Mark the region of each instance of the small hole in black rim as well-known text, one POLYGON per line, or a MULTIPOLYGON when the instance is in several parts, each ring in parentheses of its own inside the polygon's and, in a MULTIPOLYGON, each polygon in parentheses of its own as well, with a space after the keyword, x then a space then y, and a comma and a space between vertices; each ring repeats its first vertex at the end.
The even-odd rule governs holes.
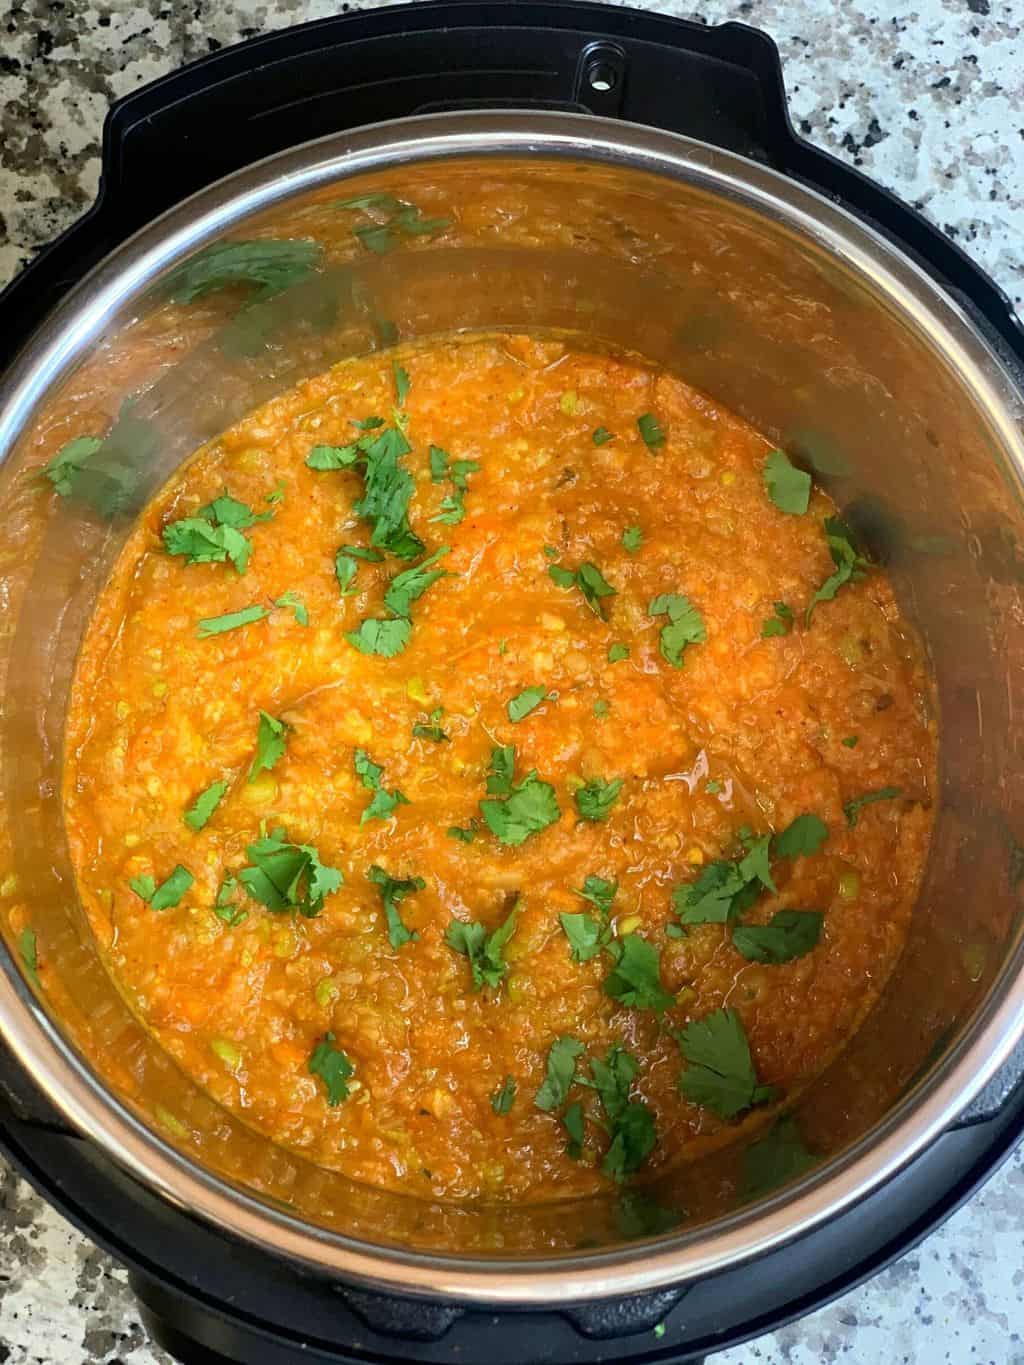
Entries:
POLYGON ((600 58, 595 58, 586 68, 585 79, 590 88, 596 92, 603 94, 611 92, 615 87, 618 81, 618 72, 609 62, 600 58))

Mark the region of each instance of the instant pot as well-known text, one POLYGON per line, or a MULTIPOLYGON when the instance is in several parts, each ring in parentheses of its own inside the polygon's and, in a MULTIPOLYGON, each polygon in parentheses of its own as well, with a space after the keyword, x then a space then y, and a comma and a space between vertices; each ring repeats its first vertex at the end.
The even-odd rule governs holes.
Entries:
POLYGON ((106 120, 101 191, 94 209, 25 270, 2 297, 0 409, 0 672, 6 876, 0 889, 0 1144, 18 1170, 69 1219, 126 1265, 152 1335, 185 1363, 489 1362, 692 1361, 811 1310, 877 1270, 947 1216, 1011 1151, 1024 1125, 1024 968, 1020 916, 1024 861, 1024 609, 1024 336, 1004 296, 953 244, 890 195, 792 135, 776 50, 766 36, 737 24, 709 29, 651 14, 587 4, 423 3, 309 24, 218 53, 117 103, 106 120), (738 412, 814 470, 892 580, 930 650, 942 725, 941 775, 931 856, 907 947, 877 1006, 837 1060, 765 1134, 647 1184, 588 1201, 501 1209, 445 1206, 360 1187, 268 1142, 201 1092, 156 1045, 108 980, 74 893, 59 803, 63 717, 80 633, 135 511, 191 451, 260 402, 344 356, 452 329, 551 329, 641 352, 738 412), (299 237, 324 209, 373 196, 428 205, 451 229, 325 250, 307 278, 263 301, 224 290, 186 306, 167 302, 179 265, 224 238, 299 237), (38 476, 43 445, 72 436, 96 384, 117 397, 88 498, 58 499, 38 476), (18 947, 18 926, 32 924, 38 960, 18 947))

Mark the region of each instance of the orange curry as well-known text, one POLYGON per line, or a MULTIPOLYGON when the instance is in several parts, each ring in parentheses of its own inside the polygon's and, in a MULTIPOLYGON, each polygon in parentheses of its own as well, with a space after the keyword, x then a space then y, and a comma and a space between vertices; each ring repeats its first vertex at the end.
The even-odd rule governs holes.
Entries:
POLYGON ((887 582, 807 474, 745 424, 675 378, 632 358, 580 352, 559 338, 485 336, 433 342, 343 363, 276 399, 198 452, 142 514, 102 595, 78 662, 67 736, 65 813, 82 899, 111 971, 134 1010, 191 1077, 255 1128, 323 1165, 372 1184, 447 1199, 552 1199, 587 1194, 697 1155, 768 1119, 835 1056, 879 993, 902 948, 928 845, 936 733, 923 657, 887 582))

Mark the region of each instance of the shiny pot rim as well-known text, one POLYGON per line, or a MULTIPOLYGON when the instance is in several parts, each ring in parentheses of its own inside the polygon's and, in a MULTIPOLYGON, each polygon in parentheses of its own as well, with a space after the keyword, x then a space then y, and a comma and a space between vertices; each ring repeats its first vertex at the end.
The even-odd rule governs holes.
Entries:
MULTIPOLYGON (((418 1253, 370 1244, 319 1229, 226 1184, 179 1153, 141 1123, 94 1077, 46 1016, 9 960, 0 973, 0 1032, 22 1066, 70 1124, 167 1201, 273 1254, 379 1289, 409 1294, 514 1306, 599 1299, 681 1284, 777 1248, 848 1207, 890 1178, 945 1130, 1003 1063, 1024 1032, 1024 991, 1019 943, 937 1075, 918 1085, 869 1135, 785 1193, 702 1229, 615 1251, 519 1261, 418 1253)), ((175 261, 249 216, 297 193, 348 177, 415 163, 475 157, 538 157, 606 164, 683 181, 759 212, 803 237, 871 285, 938 352, 981 410, 1019 477, 1024 475, 1024 399, 1000 359, 956 302, 894 245, 821 195, 757 164, 682 136, 582 115, 501 111, 487 114, 439 114, 372 125, 279 153, 203 190, 139 232, 89 274, 37 332, 0 385, 0 458, 11 448, 41 399, 100 336, 121 307, 175 261)))

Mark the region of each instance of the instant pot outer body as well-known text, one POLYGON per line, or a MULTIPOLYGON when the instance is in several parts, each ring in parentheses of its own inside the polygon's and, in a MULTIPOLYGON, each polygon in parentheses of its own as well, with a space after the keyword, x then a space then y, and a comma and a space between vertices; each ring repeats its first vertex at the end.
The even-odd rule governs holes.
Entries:
MULTIPOLYGON (((517 6, 523 29, 499 29, 496 8, 426 5, 315 25, 240 49, 154 87, 155 107, 114 110, 105 154, 111 185, 118 186, 114 144, 127 154, 166 116, 192 142, 202 136, 183 79, 233 108, 275 55, 308 96, 330 52, 353 63, 370 89, 373 63, 423 65, 423 33, 443 26, 445 51, 474 53, 478 65, 534 33, 563 83, 561 107, 428 113, 290 146, 287 118, 268 157, 203 190, 121 244, 49 313, 0 381, 0 567, 6 607, 0 648, 4 825, 0 1034, 12 1057, 13 1122, 42 1121, 35 1149, 7 1134, 16 1159, 52 1194, 38 1152, 76 1132, 62 1206, 95 1233, 97 1201, 119 1212, 105 1239, 142 1267, 153 1298, 161 1275, 158 1230, 180 1265, 192 1239, 235 1238, 233 1255, 207 1275, 211 1298, 239 1303, 232 1263, 272 1300, 274 1275, 302 1269, 303 1294, 345 1289, 370 1341, 401 1295, 412 1296, 422 1357, 447 1360, 462 1308, 539 1309, 641 1295, 635 1319, 580 1315, 564 1350, 553 1327, 509 1359, 582 1359, 578 1342, 650 1327, 691 1289, 792 1245, 826 1247, 829 1226, 898 1177, 906 1211, 881 1213, 860 1274, 927 1225, 928 1193, 905 1168, 959 1123, 992 1123, 991 1153, 1006 1151, 1019 1129, 1017 1071, 1002 1071, 1024 1029, 1018 887, 1024 876, 1024 783, 1019 754, 1024 695, 1023 341, 1005 300, 958 252, 891 200, 790 137, 770 46, 746 29, 708 31, 598 6, 517 6), (63 721, 77 648, 97 595, 136 512, 190 452, 266 399, 343 357, 449 331, 542 329, 644 354, 739 413, 811 468, 892 579, 933 660, 943 749, 933 845, 907 948, 880 1000, 846 1050, 770 1132, 636 1189, 580 1203, 494 1208, 433 1204, 358 1186, 270 1143, 195 1087, 148 1035, 110 982, 76 899, 60 808, 63 721), (303 237, 317 245, 311 273, 265 302, 227 291, 176 301, 166 287, 178 265, 220 240, 303 237), (694 59, 705 84, 678 97, 746 154, 580 110, 667 122, 642 102, 653 81, 679 79, 666 50, 694 59), (66 439, 108 433, 75 497, 54 498, 39 469, 66 439), (414 204, 444 228, 367 241, 357 202, 375 194, 414 204), (39 990, 16 949, 24 928, 37 935, 39 990), (770 154, 785 145, 799 170, 770 154)), ((4 299, 29 312, 74 269, 74 231, 4 299)), ((730 1309, 712 1299, 692 1315, 689 1349, 728 1341, 730 1309)), ((983 1147, 966 1139, 944 1174, 950 1199, 984 1175, 983 1147)), ((763 1283, 734 1318, 737 1332, 763 1329, 773 1311, 763 1283)), ((103 202, 78 241, 82 256, 109 248, 110 205, 103 202)), ((837 1291, 832 1260, 816 1251, 819 1297, 837 1291)), ((432 104, 405 89, 383 115, 432 104)), ((812 1291, 786 1289, 788 1312, 812 1306, 812 1291)), ((382 1358, 379 1346, 351 1344, 353 1360, 382 1358)))

